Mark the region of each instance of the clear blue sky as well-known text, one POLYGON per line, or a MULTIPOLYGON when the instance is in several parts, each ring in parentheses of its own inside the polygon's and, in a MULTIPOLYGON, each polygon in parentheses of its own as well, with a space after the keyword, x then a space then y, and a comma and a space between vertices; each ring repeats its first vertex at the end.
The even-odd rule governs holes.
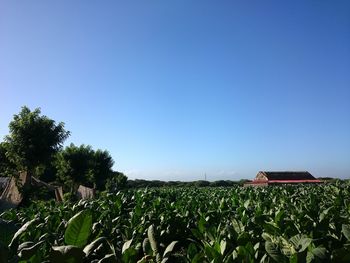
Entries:
POLYGON ((0 1, 0 138, 8 133, 8 123, 24 104, 32 108, 41 107, 42 113, 57 121, 63 121, 72 134, 67 143, 91 144, 94 148, 108 149, 116 162, 114 169, 125 172, 130 178, 173 180, 202 180, 206 172, 208 180, 251 178, 260 170, 308 170, 316 176, 350 177, 350 1, 324 1, 320 0, 284 1, 190 1, 186 0, 166 1, 0 1))

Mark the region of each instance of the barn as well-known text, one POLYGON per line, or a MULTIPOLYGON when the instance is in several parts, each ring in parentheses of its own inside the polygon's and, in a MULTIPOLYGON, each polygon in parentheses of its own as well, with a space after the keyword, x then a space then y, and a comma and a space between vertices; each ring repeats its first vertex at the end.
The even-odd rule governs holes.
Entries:
POLYGON ((281 184, 297 184, 304 183, 302 184, 315 183, 322 183, 322 181, 317 179, 308 172, 306 171, 259 171, 256 176, 254 180, 245 184, 245 186, 263 186, 281 184))

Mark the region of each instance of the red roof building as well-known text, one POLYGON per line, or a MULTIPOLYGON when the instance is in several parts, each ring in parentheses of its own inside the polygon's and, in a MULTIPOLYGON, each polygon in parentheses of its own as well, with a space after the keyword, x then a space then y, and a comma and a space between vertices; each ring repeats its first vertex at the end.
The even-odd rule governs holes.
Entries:
POLYGON ((310 183, 322 183, 322 181, 317 179, 310 174, 309 172, 305 171, 296 171, 298 172, 292 171, 279 171, 281 172, 276 171, 270 172, 272 171, 260 171, 256 176, 256 178, 252 181, 245 184, 245 186, 265 186, 275 184, 287 184, 310 183))

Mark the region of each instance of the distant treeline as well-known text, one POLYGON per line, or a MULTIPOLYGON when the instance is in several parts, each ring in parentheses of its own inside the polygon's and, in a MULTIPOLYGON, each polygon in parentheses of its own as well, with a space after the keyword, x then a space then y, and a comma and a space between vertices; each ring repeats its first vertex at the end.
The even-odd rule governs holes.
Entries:
POLYGON ((224 180, 213 181, 213 182, 202 180, 186 182, 184 181, 170 181, 152 180, 148 180, 136 179, 134 180, 128 180, 126 184, 127 189, 128 188, 135 188, 156 187, 175 187, 173 186, 180 187, 228 187, 236 185, 241 185, 250 180, 243 179, 238 181, 224 180))
MULTIPOLYGON (((172 181, 150 180, 136 179, 134 180, 127 180, 126 184, 122 187, 129 188, 134 188, 157 187, 212 187, 229 187, 239 185, 243 185, 251 180, 246 179, 242 179, 238 181, 227 180, 207 181, 203 180, 191 181, 172 181)), ((345 181, 349 181, 350 179, 341 179, 329 177, 319 177, 318 179, 322 180, 326 182, 345 181)))

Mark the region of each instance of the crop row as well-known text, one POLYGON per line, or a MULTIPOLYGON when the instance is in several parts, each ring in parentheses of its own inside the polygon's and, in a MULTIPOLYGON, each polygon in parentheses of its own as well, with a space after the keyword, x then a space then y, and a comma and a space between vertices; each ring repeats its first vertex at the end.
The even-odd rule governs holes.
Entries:
POLYGON ((37 202, 26 208, 7 211, 0 215, 0 262, 155 262, 160 263, 173 262, 350 262, 350 184, 328 184, 316 186, 293 186, 254 188, 233 187, 229 188, 173 188, 130 190, 115 193, 101 194, 98 199, 81 201, 74 203, 37 202))

